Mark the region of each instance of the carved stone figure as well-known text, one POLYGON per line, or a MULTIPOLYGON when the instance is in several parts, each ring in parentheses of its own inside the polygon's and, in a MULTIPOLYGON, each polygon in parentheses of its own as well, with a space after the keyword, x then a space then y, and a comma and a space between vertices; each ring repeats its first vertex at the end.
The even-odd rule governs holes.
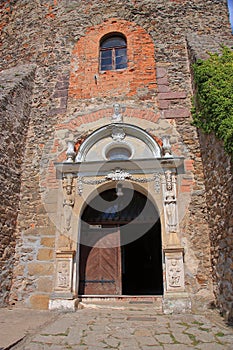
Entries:
POLYGON ((177 210, 176 189, 176 176, 169 170, 167 170, 163 176, 162 179, 163 194, 165 223, 167 232, 177 232, 178 230, 178 215, 177 210))
POLYGON ((112 116, 112 122, 122 122, 123 120, 123 118, 120 112, 121 111, 121 107, 120 104, 116 103, 113 107, 114 107, 114 114, 112 116))
POLYGON ((64 211, 64 227, 67 232, 69 231, 71 227, 72 209, 74 205, 74 199, 72 198, 66 198, 63 203, 64 211))
POLYGON ((68 232, 70 230, 71 226, 72 211, 74 204, 73 182, 73 177, 71 176, 67 176, 67 177, 63 179, 64 199, 63 203, 64 213, 64 231, 68 232))
POLYGON ((165 199, 165 214, 167 227, 169 232, 176 232, 177 230, 177 214, 176 201, 173 195, 168 194, 168 195, 165 199))

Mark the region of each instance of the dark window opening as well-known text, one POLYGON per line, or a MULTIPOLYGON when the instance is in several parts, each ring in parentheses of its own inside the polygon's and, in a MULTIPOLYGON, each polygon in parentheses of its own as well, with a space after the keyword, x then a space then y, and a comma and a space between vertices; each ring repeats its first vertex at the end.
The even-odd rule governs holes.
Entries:
POLYGON ((123 69, 127 67, 127 50, 126 39, 122 36, 118 35, 114 35, 112 36, 107 38, 101 41, 100 46, 100 69, 101 71, 112 70, 116 70, 123 69))

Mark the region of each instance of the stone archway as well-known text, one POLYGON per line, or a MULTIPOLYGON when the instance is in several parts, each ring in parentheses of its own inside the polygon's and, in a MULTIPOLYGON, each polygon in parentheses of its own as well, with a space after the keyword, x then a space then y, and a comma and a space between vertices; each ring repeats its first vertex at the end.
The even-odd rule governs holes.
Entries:
MULTIPOLYGON (((176 308, 190 309, 190 303, 185 291, 184 268, 183 259, 184 249, 181 245, 179 234, 179 222, 177 197, 179 192, 178 187, 178 179, 184 172, 184 158, 172 155, 168 136, 162 136, 163 143, 161 148, 159 139, 137 126, 123 122, 122 111, 116 103, 110 124, 104 125, 92 132, 77 149, 75 141, 68 141, 67 160, 61 163, 56 163, 57 178, 62 180, 60 184, 63 192, 59 208, 61 213, 60 228, 57 240, 55 280, 53 293, 50 299, 49 309, 63 308, 75 310, 79 300, 78 296, 83 295, 163 295, 164 309, 167 313, 176 308), (122 186, 133 189, 142 198, 134 200, 136 204, 140 203, 139 208, 143 201, 151 206, 143 207, 142 214, 137 211, 137 206, 133 205, 126 210, 111 209, 112 204, 105 208, 96 204, 97 209, 102 208, 100 214, 92 212, 88 214, 88 220, 83 220, 85 211, 89 208, 96 195, 108 190, 117 192, 122 201, 125 195, 121 196, 122 186), (146 260, 148 255, 152 261, 156 260, 155 255, 148 253, 148 247, 152 248, 160 245, 160 251, 158 268, 146 260), (97 249, 105 248, 108 244, 108 256, 103 255, 101 259, 107 262, 99 269, 95 270, 97 261, 100 255, 97 249), (131 224, 132 228, 133 239, 123 244, 124 226, 131 224), (112 255, 116 256, 113 262, 114 267, 109 275, 102 274, 112 255), (157 242, 153 241, 153 231, 159 232, 160 238, 157 242), (88 284, 94 286, 100 285, 100 290, 95 289, 85 290, 88 284), (93 243, 82 241, 85 237, 91 237, 93 243), (88 234, 84 235, 83 224, 85 221, 88 234), (161 225, 155 226, 160 212, 161 225), (81 244, 89 247, 82 253, 81 244), (141 266, 149 265, 147 273, 141 266), (153 276, 157 276, 158 284, 154 283, 153 276), (103 213, 114 220, 101 217, 103 213), (140 235, 134 239, 138 229, 140 235), (125 223, 121 221, 125 213, 125 223), (141 242, 137 242, 140 237, 144 237, 141 242), (92 264, 88 263, 89 258, 93 260, 92 264), (103 286, 113 287, 106 290, 103 286), (123 249, 128 244, 132 245, 123 249), (146 230, 145 224, 149 225, 146 230), (142 255, 142 245, 144 250, 142 255)), ((130 236, 127 228, 125 236, 130 236)))
POLYGON ((161 228, 159 216, 157 210, 150 200, 144 195, 133 188, 121 188, 120 192, 115 189, 109 189, 104 191, 95 197, 86 207, 82 215, 79 251, 79 288, 78 292, 79 296, 96 295, 161 295, 163 291, 162 257, 161 246, 161 228))

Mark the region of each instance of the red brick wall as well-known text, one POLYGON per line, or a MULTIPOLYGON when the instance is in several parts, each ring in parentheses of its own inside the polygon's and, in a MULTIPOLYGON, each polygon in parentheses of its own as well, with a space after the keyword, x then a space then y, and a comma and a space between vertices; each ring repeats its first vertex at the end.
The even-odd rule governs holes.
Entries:
POLYGON ((149 35, 140 27, 128 21, 116 19, 110 19, 99 25, 91 27, 87 30, 86 35, 77 42, 73 50, 72 57, 72 65, 70 79, 69 96, 78 99, 87 99, 92 97, 119 96, 125 96, 129 97, 138 94, 142 100, 152 99, 156 91, 156 78, 154 52, 154 45, 149 35), (126 36, 127 42, 127 46, 128 68, 117 71, 111 71, 99 72, 99 43, 101 38, 106 34, 112 32, 119 32, 126 36))

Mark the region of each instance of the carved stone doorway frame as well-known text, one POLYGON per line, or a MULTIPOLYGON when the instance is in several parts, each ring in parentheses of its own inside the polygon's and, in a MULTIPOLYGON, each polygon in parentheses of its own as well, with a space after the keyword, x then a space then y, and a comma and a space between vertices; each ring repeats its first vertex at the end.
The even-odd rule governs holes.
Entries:
POLYGON ((73 162, 56 163, 57 177, 60 183, 60 194, 62 198, 61 219, 60 228, 57 233, 56 244, 56 272, 54 290, 50 298, 49 309, 56 309, 75 310, 78 302, 77 294, 78 288, 78 267, 79 251, 78 251, 82 213, 85 207, 95 195, 106 189, 116 187, 118 183, 129 183, 137 190, 150 198, 157 208, 160 214, 163 257, 164 294, 163 299, 163 308, 165 313, 176 311, 190 310, 191 306, 189 298, 185 290, 184 267, 183 259, 184 251, 180 241, 178 216, 177 193, 177 177, 184 172, 183 168, 184 158, 180 157, 166 157, 153 159, 142 159, 137 161, 85 162, 73 162))

